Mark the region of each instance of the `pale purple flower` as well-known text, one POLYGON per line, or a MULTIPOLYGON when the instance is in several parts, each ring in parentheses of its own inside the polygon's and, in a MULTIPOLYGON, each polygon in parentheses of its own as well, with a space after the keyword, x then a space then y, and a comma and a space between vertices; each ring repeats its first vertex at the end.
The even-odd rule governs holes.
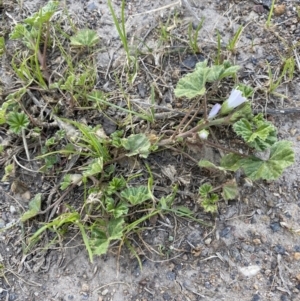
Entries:
POLYGON ((235 108, 243 103, 248 100, 246 98, 242 96, 242 92, 240 90, 234 89, 231 93, 228 100, 228 108, 235 108))
POLYGON ((221 105, 217 103, 212 107, 212 108, 208 116, 208 119, 212 119, 213 118, 218 114, 220 109, 221 109, 221 105))
POLYGON ((229 97, 222 105, 220 113, 221 115, 225 115, 229 113, 234 109, 240 105, 247 101, 247 99, 246 98, 242 96, 242 92, 241 91, 237 89, 233 89, 229 97))

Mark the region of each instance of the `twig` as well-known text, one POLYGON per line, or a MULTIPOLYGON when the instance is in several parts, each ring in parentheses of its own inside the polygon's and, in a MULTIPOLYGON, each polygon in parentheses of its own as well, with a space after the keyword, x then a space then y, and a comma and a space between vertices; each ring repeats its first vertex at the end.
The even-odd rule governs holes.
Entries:
POLYGON ((129 284, 125 282, 118 281, 116 282, 112 282, 101 286, 94 289, 92 292, 93 292, 97 291, 96 292, 106 287, 111 285, 120 284, 127 285, 129 288, 130 286, 129 284))
POLYGON ((181 6, 181 0, 178 1, 174 3, 172 3, 168 5, 166 5, 162 7, 155 9, 149 11, 136 14, 135 14, 130 17, 141 16, 139 15, 149 14, 160 11, 164 9, 170 8, 174 6, 179 5, 181 6))
POLYGON ((12 157, 17 164, 18 165, 23 169, 33 173, 40 173, 40 171, 33 170, 26 167, 20 163, 17 159, 15 153, 12 157))
POLYGON ((23 143, 27 159, 28 161, 32 160, 30 158, 28 147, 28 146, 25 134, 25 129, 22 128, 21 132, 22 134, 23 143))
POLYGON ((171 137, 171 139, 172 141, 179 132, 180 130, 180 127, 184 124, 186 120, 190 115, 198 102, 195 101, 189 110, 184 117, 180 122, 178 126, 177 127, 176 131, 174 133, 171 137))
POLYGON ((283 285, 287 293, 291 296, 291 291, 290 291, 286 282, 282 275, 282 269, 281 260, 281 256, 279 253, 277 256, 277 260, 279 275, 281 279, 283 285))
MULTIPOLYGON (((300 63, 299 56, 296 50, 296 47, 293 47, 293 51, 295 56, 295 60, 296 60, 299 71, 300 71, 300 63)), ((293 42, 293 45, 296 46, 296 42, 293 42)))
POLYGON ((184 3, 186 8, 188 9, 191 14, 195 17, 197 21, 201 22, 200 18, 199 18, 195 12, 195 9, 192 8, 188 1, 189 0, 183 0, 184 3))

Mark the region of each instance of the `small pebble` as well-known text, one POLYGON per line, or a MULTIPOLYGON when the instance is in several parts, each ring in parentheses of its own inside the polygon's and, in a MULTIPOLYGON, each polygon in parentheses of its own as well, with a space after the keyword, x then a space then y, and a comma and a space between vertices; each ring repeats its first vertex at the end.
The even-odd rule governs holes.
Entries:
POLYGON ((252 301, 259 301, 260 300, 260 296, 258 294, 254 294, 251 300, 252 301))
POLYGON ((294 255, 294 259, 296 260, 300 260, 300 252, 295 252, 294 255))
POLYGON ((82 300, 84 301, 89 299, 89 294, 87 293, 83 293, 81 299, 82 300))
POLYGON ((15 301, 17 299, 17 295, 14 293, 10 293, 9 296, 8 301, 15 301))
POLYGON ((83 283, 81 287, 81 291, 84 292, 88 292, 89 290, 89 285, 87 283, 83 283))
POLYGON ((246 243, 242 243, 241 246, 243 249, 244 250, 248 252, 253 253, 255 251, 255 247, 247 244, 246 243))
POLYGON ((290 300, 286 294, 282 294, 284 295, 281 295, 280 300, 281 301, 290 301, 290 300))
POLYGON ((11 214, 15 214, 17 212, 16 208, 12 205, 10 207, 10 212, 11 214))
POLYGON ((266 271, 265 269, 265 274, 266 276, 270 275, 272 271, 267 269, 266 271))
POLYGON ((261 244, 261 240, 257 238, 255 239, 253 239, 253 243, 256 245, 260 245, 261 244))
POLYGON ((251 277, 256 275, 260 270, 260 267, 256 265, 252 265, 254 266, 242 267, 238 268, 239 272, 245 276, 247 277, 251 277))
POLYGON ((209 245, 211 243, 212 239, 210 238, 208 238, 204 241, 206 245, 209 245))
POLYGON ((206 281, 204 285, 206 289, 210 289, 212 286, 210 282, 206 281))
POLYGON ((106 290, 103 290, 101 294, 104 296, 107 295, 108 291, 109 293, 108 289, 104 289, 106 290))
POLYGON ((95 3, 93 2, 92 2, 88 4, 87 7, 87 11, 89 11, 89 12, 97 9, 97 7, 95 3))
POLYGON ((295 245, 294 248, 295 253, 296 252, 300 252, 300 245, 295 245))
POLYGON ((281 5, 275 5, 274 8, 274 15, 279 16, 283 15, 285 13, 286 9, 285 5, 283 4, 279 4, 281 5))
POLYGON ((231 227, 228 226, 226 227, 222 230, 221 229, 220 236, 223 237, 224 237, 228 238, 230 235, 231 227))
POLYGON ((293 128, 295 129, 291 129, 290 132, 292 136, 295 136, 296 132, 297 134, 297 129, 293 128))
POLYGON ((270 228, 271 228, 273 232, 278 232, 281 228, 280 223, 276 222, 274 222, 270 224, 270 228))
POLYGON ((168 271, 170 272, 167 272, 166 276, 168 280, 174 281, 176 278, 176 274, 174 272, 168 271))
POLYGON ((283 255, 287 252, 286 251, 284 247, 280 245, 276 245, 274 249, 275 253, 283 255))
POLYGON ((172 300, 171 296, 166 292, 164 293, 163 294, 163 299, 167 301, 172 300))

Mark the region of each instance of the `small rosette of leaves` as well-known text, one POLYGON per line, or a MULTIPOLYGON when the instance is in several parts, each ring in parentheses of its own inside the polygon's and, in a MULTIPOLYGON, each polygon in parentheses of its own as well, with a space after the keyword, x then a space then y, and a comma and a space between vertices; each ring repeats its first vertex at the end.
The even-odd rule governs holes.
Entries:
POLYGON ((125 199, 132 205, 137 205, 142 203, 146 201, 147 200, 151 199, 151 195, 149 192, 148 188, 145 186, 141 186, 137 187, 131 187, 127 188, 121 192, 121 197, 125 199))
POLYGON ((201 185, 199 189, 199 195, 200 197, 199 201, 205 212, 215 213, 217 210, 217 203, 219 200, 218 194, 212 193, 213 188, 210 184, 206 183, 206 184, 201 185))
POLYGON ((233 128, 237 135, 241 136, 244 140, 249 146, 254 148, 259 151, 263 151, 272 146, 277 140, 277 132, 275 126, 271 123, 265 120, 262 113, 261 113, 256 116, 250 121, 245 118, 243 118, 236 122, 233 126, 233 128))
POLYGON ((83 30, 79 30, 74 36, 70 38, 71 44, 72 46, 83 47, 90 47, 94 46, 99 42, 99 38, 96 31, 89 29, 81 29, 83 30))
POLYGON ((12 112, 8 114, 6 122, 9 124, 10 128, 10 130, 17 134, 19 134, 22 130, 26 129, 29 124, 29 120, 26 114, 22 112, 18 113, 19 112, 12 112))

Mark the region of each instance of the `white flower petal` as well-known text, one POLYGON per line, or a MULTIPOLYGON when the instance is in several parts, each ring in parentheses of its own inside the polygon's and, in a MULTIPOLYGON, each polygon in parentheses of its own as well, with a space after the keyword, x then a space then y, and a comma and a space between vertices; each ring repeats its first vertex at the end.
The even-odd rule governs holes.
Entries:
POLYGON ((243 103, 247 101, 247 99, 246 98, 242 96, 242 92, 240 90, 234 89, 231 93, 229 98, 228 101, 228 108, 235 108, 243 103))
POLYGON ((213 118, 218 114, 220 109, 221 109, 221 105, 217 103, 212 107, 212 108, 208 116, 208 119, 212 119, 213 118))

